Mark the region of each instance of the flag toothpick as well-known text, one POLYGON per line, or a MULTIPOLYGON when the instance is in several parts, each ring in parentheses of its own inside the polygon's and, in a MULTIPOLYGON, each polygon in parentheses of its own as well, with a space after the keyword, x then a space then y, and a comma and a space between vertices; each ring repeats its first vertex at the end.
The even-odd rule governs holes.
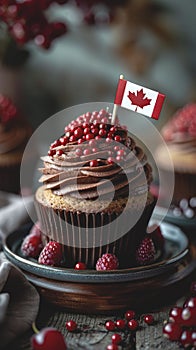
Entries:
POLYGON ((143 115, 154 119, 158 119, 160 114, 165 97, 166 96, 158 92, 131 82, 124 79, 123 75, 120 75, 120 77, 117 88, 115 97, 111 123, 115 124, 117 116, 117 112, 118 106, 128 109, 143 115))

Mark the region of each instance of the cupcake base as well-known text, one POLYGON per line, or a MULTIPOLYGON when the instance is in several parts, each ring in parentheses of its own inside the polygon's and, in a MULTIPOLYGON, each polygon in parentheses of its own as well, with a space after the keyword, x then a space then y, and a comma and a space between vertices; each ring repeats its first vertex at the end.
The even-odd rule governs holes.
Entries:
MULTIPOLYGON (((58 207, 55 201, 57 196, 54 196, 50 190, 44 190, 42 187, 37 190, 35 197, 35 205, 38 217, 43 233, 43 239, 44 243, 53 240, 62 243, 64 260, 65 267, 74 267, 77 262, 84 262, 88 268, 94 268, 99 257, 105 253, 111 253, 116 255, 119 260, 120 268, 126 268, 135 265, 135 252, 139 244, 145 235, 147 226, 155 205, 155 199, 149 194, 146 205, 140 217, 141 205, 142 195, 132 199, 132 207, 128 207, 124 213, 123 220, 131 229, 127 230, 125 234, 119 235, 123 228, 119 224, 118 216, 123 212, 121 200, 112 203, 113 209, 109 208, 96 212, 92 212, 77 210, 70 207, 71 198, 67 198, 67 206, 65 210, 59 202, 58 207), (132 223, 136 215, 140 219, 133 225, 132 223), (111 225, 113 221, 116 225, 111 225)), ((89 209, 93 207, 88 200, 89 204, 89 209)), ((124 204, 126 204, 126 200, 123 198, 124 204)))

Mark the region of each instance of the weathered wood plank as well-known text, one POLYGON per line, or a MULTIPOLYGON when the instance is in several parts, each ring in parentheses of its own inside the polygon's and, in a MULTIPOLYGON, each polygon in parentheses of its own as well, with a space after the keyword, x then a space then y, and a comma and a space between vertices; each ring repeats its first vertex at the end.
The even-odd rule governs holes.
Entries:
POLYGON ((136 333, 136 350, 155 350, 153 349, 160 350, 166 349, 169 350, 175 350, 180 349, 180 348, 176 342, 172 342, 168 340, 163 336, 163 332, 162 332, 164 321, 168 319, 168 311, 163 311, 165 312, 160 312, 154 315, 155 321, 156 321, 154 325, 149 325, 151 326, 145 325, 144 321, 141 325, 141 329, 136 333))

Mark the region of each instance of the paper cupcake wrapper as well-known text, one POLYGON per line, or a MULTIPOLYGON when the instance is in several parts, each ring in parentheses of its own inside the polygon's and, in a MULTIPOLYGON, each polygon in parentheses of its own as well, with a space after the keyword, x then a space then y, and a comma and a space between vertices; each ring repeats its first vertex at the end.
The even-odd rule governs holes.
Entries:
MULTIPOLYGON (((145 235, 147 226, 155 204, 154 202, 146 206, 141 217, 133 227, 125 234, 121 238, 114 239, 123 227, 118 227, 118 220, 115 221, 115 231, 110 229, 111 226, 105 224, 110 224, 118 215, 114 213, 83 213, 74 211, 60 210, 55 210, 51 207, 47 207, 35 199, 35 205, 39 221, 40 221, 43 232, 43 241, 53 240, 62 243, 65 266, 72 267, 78 262, 83 262, 90 268, 94 268, 99 257, 100 257, 105 253, 111 253, 116 255, 119 260, 121 268, 130 267, 135 263, 135 252, 139 244, 145 235), (81 234, 81 227, 84 228, 81 234), (100 230, 95 230, 98 226, 100 230), (92 243, 96 241, 96 245, 92 243), (86 248, 85 246, 91 246, 86 248)), ((130 219, 131 213, 127 211, 127 220, 130 219)))

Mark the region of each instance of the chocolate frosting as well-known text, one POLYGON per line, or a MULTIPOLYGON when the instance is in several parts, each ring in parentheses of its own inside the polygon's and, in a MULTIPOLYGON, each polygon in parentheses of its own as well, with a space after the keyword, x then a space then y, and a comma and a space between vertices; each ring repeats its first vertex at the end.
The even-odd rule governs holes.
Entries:
POLYGON ((77 156, 76 148, 83 150, 89 146, 87 141, 79 145, 77 142, 68 142, 65 146, 61 145, 55 148, 56 151, 60 150, 64 153, 59 156, 45 156, 41 158, 45 166, 39 170, 43 173, 39 181, 44 183, 46 189, 51 189, 53 193, 60 196, 64 195, 68 195, 75 198, 95 199, 100 196, 104 198, 112 194, 116 197, 127 197, 131 194, 135 195, 148 192, 149 186, 152 180, 152 170, 147 161, 147 157, 141 147, 136 146, 135 142, 127 132, 127 131, 119 127, 119 131, 122 137, 122 146, 127 153, 123 161, 108 163, 108 155, 114 148, 114 144, 106 142, 104 138, 99 140, 98 146, 95 151, 88 155, 77 156), (97 166, 90 166, 90 161, 96 159, 98 162, 97 166))

